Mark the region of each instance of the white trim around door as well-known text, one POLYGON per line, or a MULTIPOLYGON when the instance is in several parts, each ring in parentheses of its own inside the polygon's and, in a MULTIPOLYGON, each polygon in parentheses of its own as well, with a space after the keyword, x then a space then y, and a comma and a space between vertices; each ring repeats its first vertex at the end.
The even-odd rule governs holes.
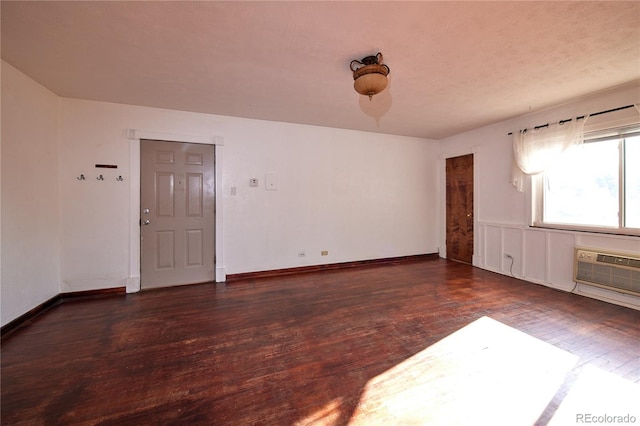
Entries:
POLYGON ((216 189, 215 202, 215 276, 216 282, 226 282, 226 272, 224 264, 223 229, 223 205, 222 172, 224 139, 215 135, 210 137, 191 135, 170 134, 136 129, 128 129, 128 137, 130 144, 130 185, 129 242, 130 246, 129 275, 126 287, 128 293, 140 292, 140 155, 140 139, 162 140, 174 142, 182 142, 215 145, 215 185, 216 189))

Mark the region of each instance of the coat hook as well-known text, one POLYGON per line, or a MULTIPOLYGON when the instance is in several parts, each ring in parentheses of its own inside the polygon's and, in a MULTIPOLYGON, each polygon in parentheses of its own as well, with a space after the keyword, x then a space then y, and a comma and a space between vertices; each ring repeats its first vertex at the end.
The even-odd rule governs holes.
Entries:
POLYGON ((117 181, 123 181, 124 179, 121 175, 117 177, 116 180, 117 181))
POLYGON ((97 180, 101 180, 100 181, 104 180, 104 178, 102 174, 100 174, 97 178, 97 180))
POLYGON ((76 178, 81 181, 84 180, 85 180, 85 178, 84 174, 82 174, 78 177, 76 178))

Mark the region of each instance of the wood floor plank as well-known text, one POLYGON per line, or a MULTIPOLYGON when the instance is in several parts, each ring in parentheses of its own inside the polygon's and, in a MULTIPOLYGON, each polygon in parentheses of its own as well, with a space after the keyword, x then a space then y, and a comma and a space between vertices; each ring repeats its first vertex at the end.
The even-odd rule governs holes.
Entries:
MULTIPOLYGON (((565 293, 440 258, 275 277, 239 280, 229 284, 208 284, 161 289, 135 294, 69 302, 52 308, 3 341, 1 352, 1 424, 156 424, 179 423, 228 425, 375 424, 374 412, 364 410, 367 386, 373 386, 400 365, 418 359, 422 373, 415 369, 416 383, 427 377, 442 380, 426 352, 440 341, 485 316, 577 357, 577 362, 535 423, 547 424, 587 365, 640 384, 640 311, 565 293)), ((420 404, 405 408, 408 419, 427 418, 420 404)), ((453 394, 431 395, 429 404, 449 404, 453 394)), ((410 378, 397 385, 406 388, 388 391, 403 394, 412 384, 410 378)), ((384 403, 384 396, 377 395, 376 405, 384 403)))

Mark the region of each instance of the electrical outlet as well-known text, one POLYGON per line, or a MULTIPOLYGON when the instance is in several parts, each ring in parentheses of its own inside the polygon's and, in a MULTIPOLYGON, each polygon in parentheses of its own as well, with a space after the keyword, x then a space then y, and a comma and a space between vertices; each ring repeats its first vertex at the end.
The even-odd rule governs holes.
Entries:
POLYGON ((328 255, 328 251, 327 250, 323 250, 322 252, 321 250, 321 256, 326 256, 328 255))

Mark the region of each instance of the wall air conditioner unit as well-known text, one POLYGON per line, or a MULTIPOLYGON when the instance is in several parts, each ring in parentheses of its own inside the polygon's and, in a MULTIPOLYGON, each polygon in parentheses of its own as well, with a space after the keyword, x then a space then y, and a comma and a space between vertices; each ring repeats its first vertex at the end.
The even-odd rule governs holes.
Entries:
POLYGON ((593 248, 575 247, 574 270, 574 278, 575 282, 591 285, 619 292, 640 296, 640 254, 618 253, 593 248))

